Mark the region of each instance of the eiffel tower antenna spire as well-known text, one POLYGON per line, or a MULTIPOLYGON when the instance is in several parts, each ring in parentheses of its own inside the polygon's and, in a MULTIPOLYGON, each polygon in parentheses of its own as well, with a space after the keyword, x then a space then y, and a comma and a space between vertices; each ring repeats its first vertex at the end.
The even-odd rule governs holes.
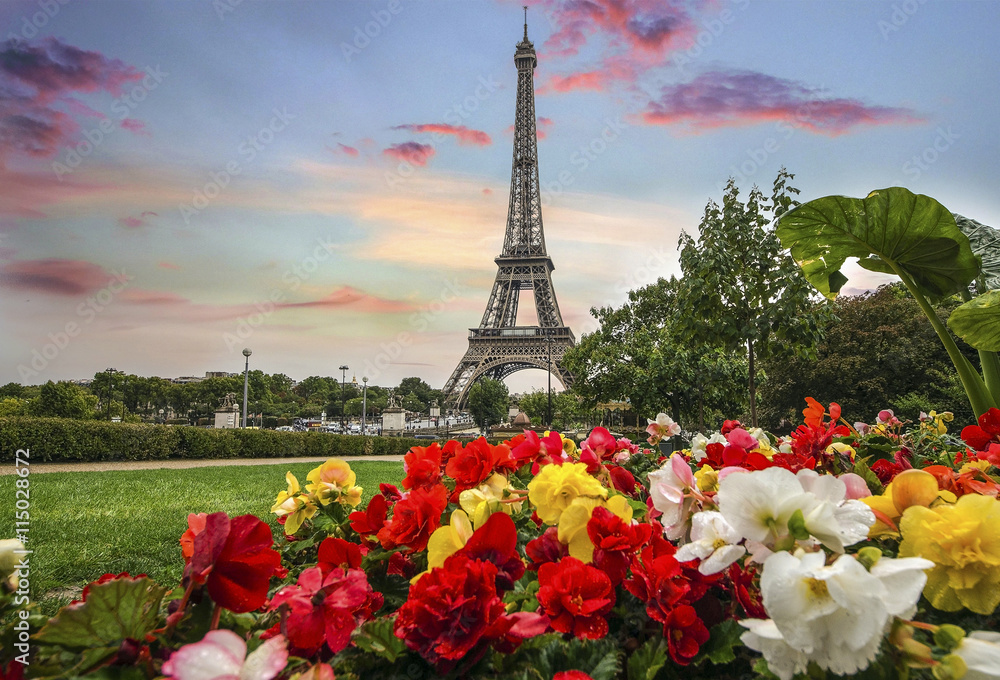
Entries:
POLYGON ((573 333, 563 322, 551 280, 554 265, 546 250, 542 220, 533 83, 533 72, 538 62, 534 48, 527 36, 527 6, 525 6, 524 39, 516 45, 514 60, 518 75, 515 114, 511 184, 506 230, 502 252, 495 260, 498 270, 492 291, 479 327, 469 330, 469 348, 443 389, 445 402, 452 407, 463 408, 470 387, 480 378, 485 376, 500 380, 517 371, 535 368, 555 375, 566 388, 571 386, 574 377, 562 366, 563 353, 575 344, 573 333), (517 326, 518 297, 522 290, 532 290, 537 314, 537 326, 517 326))

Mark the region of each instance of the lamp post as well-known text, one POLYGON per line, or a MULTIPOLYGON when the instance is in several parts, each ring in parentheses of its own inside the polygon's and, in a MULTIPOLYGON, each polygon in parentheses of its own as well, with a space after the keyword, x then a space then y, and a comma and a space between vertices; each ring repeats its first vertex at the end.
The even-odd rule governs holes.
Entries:
POLYGON ((245 348, 241 351, 245 358, 244 388, 242 410, 242 428, 245 429, 247 424, 247 412, 248 390, 248 368, 249 358, 253 352, 249 348, 245 348))
POLYGON ((108 375, 108 392, 106 408, 107 418, 110 422, 111 417, 110 412, 111 401, 113 396, 113 377, 117 370, 113 368, 109 368, 105 371, 108 375))
POLYGON ((122 412, 121 420, 124 424, 125 420, 126 405, 125 407, 126 392, 128 379, 127 373, 123 379, 123 389, 122 412))
POLYGON ((341 426, 341 432, 344 433, 346 424, 345 420, 346 412, 345 414, 346 394, 346 372, 350 368, 346 365, 342 365, 338 368, 342 371, 342 403, 341 426))
POLYGON ((363 402, 362 425, 362 436, 366 436, 366 401, 367 387, 368 377, 364 375, 362 379, 363 385, 363 402))
POLYGON ((552 390, 551 386, 552 368, 551 352, 552 340, 551 333, 547 333, 547 341, 548 359, 547 366, 548 370, 547 411, 547 429, 551 431, 552 415, 552 390))

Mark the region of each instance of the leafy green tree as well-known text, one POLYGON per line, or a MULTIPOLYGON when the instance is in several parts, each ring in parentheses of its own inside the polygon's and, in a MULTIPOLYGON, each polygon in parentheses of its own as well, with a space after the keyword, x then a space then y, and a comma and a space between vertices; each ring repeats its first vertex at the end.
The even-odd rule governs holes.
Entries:
POLYGON ((565 365, 577 377, 573 389, 588 407, 596 407, 599 402, 628 401, 638 415, 653 418, 660 411, 669 410, 676 421, 697 421, 703 430, 706 410, 710 413, 723 412, 732 417, 739 402, 736 388, 746 371, 739 359, 711 346, 687 343, 680 334, 679 316, 682 304, 678 297, 683 289, 681 282, 673 277, 630 292, 626 303, 619 308, 592 309, 591 313, 601 323, 598 330, 582 337, 579 343, 564 356, 565 365))
POLYGON ((509 392, 505 383, 489 378, 481 378, 470 388, 468 398, 468 408, 475 421, 483 430, 487 430, 490 426, 504 422, 508 416, 509 392))
POLYGON ((50 381, 41 387, 40 396, 30 404, 33 415, 45 417, 54 417, 80 419, 91 419, 95 418, 98 399, 81 386, 67 382, 61 382, 55 383, 50 381))
POLYGON ((6 417, 23 416, 29 414, 29 402, 18 397, 4 396, 0 398, 0 417, 6 417))
MULTIPOLYGON (((824 323, 824 339, 816 345, 816 358, 789 357, 769 360, 763 363, 766 379, 761 386, 762 400, 761 420, 767 427, 774 428, 783 417, 797 423, 807 395, 825 404, 834 401, 841 405, 845 419, 870 422, 881 408, 891 407, 900 416, 915 420, 921 410, 953 411, 958 422, 973 422, 974 418, 948 356, 915 300, 897 283, 861 295, 840 297, 833 304, 834 315, 824 323)), ((968 358, 975 360, 975 350, 960 342, 968 358)), ((939 316, 947 316, 947 310, 940 310, 939 316)))
POLYGON ((24 387, 17 383, 10 382, 0 387, 0 398, 9 397, 21 398, 24 392, 24 387))
POLYGON ((680 241, 681 252, 682 288, 679 295, 681 334, 689 346, 716 347, 746 357, 750 422, 757 426, 757 377, 760 371, 759 361, 775 356, 809 355, 820 338, 820 328, 827 311, 812 300, 813 290, 796 263, 782 247, 774 231, 773 222, 794 204, 792 196, 799 191, 786 183, 794 177, 781 168, 774 182, 770 201, 755 185, 743 203, 734 179, 728 181, 721 206, 710 200, 700 225, 698 239, 683 232, 680 241))

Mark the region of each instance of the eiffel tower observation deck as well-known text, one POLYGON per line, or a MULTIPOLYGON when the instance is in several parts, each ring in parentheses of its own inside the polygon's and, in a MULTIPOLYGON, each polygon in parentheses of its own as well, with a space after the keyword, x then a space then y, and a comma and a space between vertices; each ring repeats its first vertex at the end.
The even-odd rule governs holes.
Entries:
POLYGON ((533 45, 528 39, 526 17, 523 40, 516 45, 514 60, 518 75, 513 146, 513 160, 508 215, 502 253, 495 259, 498 271, 481 323, 469 331, 469 348, 445 385, 443 391, 445 403, 454 408, 464 408, 471 385, 484 376, 500 380, 520 370, 541 369, 552 374, 568 389, 574 379, 562 365, 563 354, 576 343, 573 333, 563 322, 551 278, 554 265, 546 250, 542 221, 533 84, 533 72, 538 60, 533 45), (519 297, 521 290, 533 291, 538 324, 529 326, 516 326, 519 297))

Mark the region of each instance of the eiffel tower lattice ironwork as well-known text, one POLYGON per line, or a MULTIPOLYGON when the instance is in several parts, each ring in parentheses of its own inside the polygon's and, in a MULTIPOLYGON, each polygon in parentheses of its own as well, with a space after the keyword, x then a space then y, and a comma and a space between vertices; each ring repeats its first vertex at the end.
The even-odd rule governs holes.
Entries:
POLYGON ((576 343, 572 331, 563 322, 551 278, 554 267, 545 247, 541 210, 533 84, 533 73, 537 60, 533 44, 528 40, 526 20, 523 40, 516 45, 514 60, 518 73, 511 184, 508 216, 502 254, 495 259, 498 271, 486 309, 478 328, 469 329, 469 348, 443 388, 444 402, 453 407, 464 408, 470 387, 483 376, 500 380, 520 370, 536 368, 552 373, 568 389, 574 378, 562 365, 563 354, 576 343), (522 290, 533 290, 538 326, 516 326, 519 295, 522 290))

